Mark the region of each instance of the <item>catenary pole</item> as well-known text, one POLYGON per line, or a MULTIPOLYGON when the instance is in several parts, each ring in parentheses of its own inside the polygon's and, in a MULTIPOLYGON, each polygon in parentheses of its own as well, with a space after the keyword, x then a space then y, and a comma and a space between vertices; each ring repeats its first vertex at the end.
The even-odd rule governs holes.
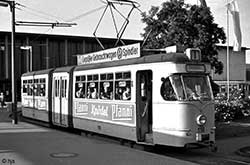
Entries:
POLYGON ((228 0, 227 1, 227 99, 229 102, 230 95, 229 91, 230 93, 229 87, 230 89, 230 59, 229 44, 229 15, 228 2, 229 4, 228 0))
POLYGON ((10 6, 12 14, 12 25, 11 42, 11 54, 12 76, 12 108, 13 118, 12 123, 14 124, 18 124, 17 111, 17 100, 16 96, 17 96, 16 89, 17 85, 16 82, 16 78, 15 61, 15 1, 10 1, 10 6))

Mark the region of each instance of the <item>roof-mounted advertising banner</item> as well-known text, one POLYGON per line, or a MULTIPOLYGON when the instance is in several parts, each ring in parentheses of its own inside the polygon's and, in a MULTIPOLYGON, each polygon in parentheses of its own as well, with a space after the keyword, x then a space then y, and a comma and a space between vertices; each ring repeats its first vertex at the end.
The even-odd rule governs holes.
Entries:
POLYGON ((80 65, 98 63, 109 62, 114 61, 123 60, 140 57, 140 44, 138 43, 134 44, 128 45, 109 49, 107 49, 100 51, 87 54, 79 55, 77 55, 77 64, 80 65))

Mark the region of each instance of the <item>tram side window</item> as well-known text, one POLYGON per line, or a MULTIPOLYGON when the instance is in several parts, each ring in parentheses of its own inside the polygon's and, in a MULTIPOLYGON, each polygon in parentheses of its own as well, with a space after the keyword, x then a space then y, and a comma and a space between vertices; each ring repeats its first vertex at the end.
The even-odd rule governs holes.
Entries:
POLYGON ((61 91, 61 93, 60 97, 64 98, 65 96, 65 80, 61 80, 61 84, 59 85, 61 85, 60 89, 61 91))
POLYGON ((59 97, 59 80, 55 80, 55 97, 59 97))
POLYGON ((86 98, 86 86, 85 88, 86 84, 86 76, 76 76, 75 87, 75 97, 78 98, 86 98))
POLYGON ((163 80, 161 87, 160 92, 163 99, 167 101, 173 101, 177 100, 177 98, 171 83, 169 78, 162 78, 162 82, 163 80))
POLYGON ((120 72, 115 74, 115 99, 118 100, 131 100, 131 73, 129 72, 120 72))
POLYGON ((28 96, 32 96, 33 94, 33 80, 28 80, 28 96))
POLYGON ((98 83, 99 77, 98 79, 98 74, 94 74, 96 75, 88 75, 87 78, 87 98, 92 99, 98 99, 98 83))
POLYGON ((41 96, 45 96, 46 94, 46 89, 45 84, 46 86, 46 82, 45 78, 41 79, 40 78, 39 91, 39 95, 41 96))
POLYGON ((23 94, 27 94, 28 90, 28 85, 27 80, 23 80, 23 94))
POLYGON ((39 80, 37 79, 35 79, 34 82, 34 96, 39 96, 39 86, 41 85, 38 84, 39 80))
POLYGON ((61 96, 62 98, 66 98, 67 96, 67 92, 66 94, 67 90, 67 80, 61 80, 61 96))
POLYGON ((113 81, 114 77, 112 73, 108 73, 110 74, 101 74, 100 77, 101 81, 100 79, 100 99, 109 99, 109 100, 113 99, 113 81))

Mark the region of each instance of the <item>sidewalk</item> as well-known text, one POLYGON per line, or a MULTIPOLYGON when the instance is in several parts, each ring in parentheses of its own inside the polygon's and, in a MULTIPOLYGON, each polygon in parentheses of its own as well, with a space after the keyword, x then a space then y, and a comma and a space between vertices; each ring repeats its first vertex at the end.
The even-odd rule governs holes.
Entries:
POLYGON ((0 157, 0 165, 12 164, 25 165, 29 165, 33 164, 38 165, 63 165, 84 164, 88 165, 92 164, 99 165, 132 165, 143 164, 148 165, 152 164, 157 165, 167 164, 172 165, 196 165, 195 163, 175 158, 134 149, 117 144, 108 142, 104 140, 100 140, 97 138, 91 138, 83 136, 76 136, 76 135, 54 129, 46 128, 20 121, 16 125, 12 124, 11 120, 9 117, 10 112, 0 109, 0 157))
POLYGON ((13 120, 9 117, 11 114, 11 112, 8 112, 10 111, 6 108, 0 108, 0 123, 3 122, 10 122, 13 120))

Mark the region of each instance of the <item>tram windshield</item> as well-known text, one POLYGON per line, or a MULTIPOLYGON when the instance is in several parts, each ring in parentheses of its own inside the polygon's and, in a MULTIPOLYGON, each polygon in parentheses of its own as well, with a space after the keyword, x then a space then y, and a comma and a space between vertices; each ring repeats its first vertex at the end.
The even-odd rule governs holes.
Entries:
POLYGON ((211 87, 210 84, 208 76, 204 75, 196 75, 186 74, 182 75, 178 74, 179 75, 173 75, 166 78, 162 79, 163 80, 161 88, 161 94, 164 100, 168 101, 183 100, 189 100, 187 101, 197 100, 208 101, 212 99, 211 87))

